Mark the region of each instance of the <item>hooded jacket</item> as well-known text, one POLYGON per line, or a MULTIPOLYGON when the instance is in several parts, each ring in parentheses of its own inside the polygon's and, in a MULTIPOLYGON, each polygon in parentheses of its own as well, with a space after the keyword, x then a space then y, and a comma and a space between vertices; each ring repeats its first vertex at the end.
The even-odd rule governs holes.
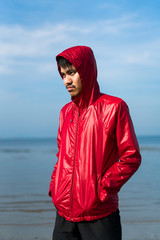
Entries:
POLYGON ((78 71, 82 84, 82 91, 79 97, 72 97, 72 101, 64 106, 60 112, 59 125, 57 140, 59 151, 57 155, 58 159, 51 177, 49 193, 56 208, 60 216, 65 217, 65 220, 77 222, 86 220, 87 221, 102 218, 116 211, 118 207, 118 193, 123 184, 133 175, 138 168, 141 162, 141 158, 139 148, 134 129, 127 105, 122 99, 104 94, 100 92, 97 80, 97 68, 95 59, 92 51, 89 47, 83 46, 77 46, 68 49, 59 54, 57 57, 61 56, 67 59, 78 71))

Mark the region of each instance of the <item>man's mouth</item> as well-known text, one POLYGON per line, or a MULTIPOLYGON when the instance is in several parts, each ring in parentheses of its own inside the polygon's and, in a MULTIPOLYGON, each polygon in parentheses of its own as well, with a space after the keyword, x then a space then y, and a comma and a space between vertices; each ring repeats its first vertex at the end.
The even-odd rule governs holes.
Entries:
POLYGON ((72 85, 71 85, 69 86, 67 86, 67 90, 72 90, 76 87, 72 85))

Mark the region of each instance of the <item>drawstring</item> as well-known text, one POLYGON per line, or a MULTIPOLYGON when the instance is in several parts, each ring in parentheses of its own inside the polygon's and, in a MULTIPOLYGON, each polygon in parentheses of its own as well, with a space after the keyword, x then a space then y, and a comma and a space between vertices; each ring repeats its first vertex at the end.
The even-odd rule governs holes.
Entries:
POLYGON ((70 123, 71 122, 72 124, 73 120, 73 111, 75 107, 73 103, 72 112, 70 123))
MULTIPOLYGON (((73 121, 73 115, 74 117, 73 113, 74 109, 75 111, 75 106, 73 104, 72 113, 72 114, 70 122, 72 123, 73 121)), ((79 110, 78 116, 80 117, 80 112, 79 110)))
POLYGON ((73 121, 73 107, 72 109, 72 114, 70 122, 72 123, 73 121))
MULTIPOLYGON (((74 117, 73 113, 75 109, 75 108, 74 104, 72 110, 71 119, 70 121, 72 124, 73 120, 73 115, 74 117)), ((86 116, 85 115, 87 114, 85 113, 82 119, 84 120, 86 116)), ((80 117, 80 112, 79 110, 78 116, 80 117)), ((88 107, 87 106, 87 111, 86 112, 88 111, 88 107)))

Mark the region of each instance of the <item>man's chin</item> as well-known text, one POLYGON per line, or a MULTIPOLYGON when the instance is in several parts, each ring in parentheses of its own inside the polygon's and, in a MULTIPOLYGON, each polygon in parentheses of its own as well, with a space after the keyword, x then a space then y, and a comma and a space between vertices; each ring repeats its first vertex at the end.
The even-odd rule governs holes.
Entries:
POLYGON ((77 97, 79 97, 80 94, 70 93, 70 94, 72 98, 77 97))

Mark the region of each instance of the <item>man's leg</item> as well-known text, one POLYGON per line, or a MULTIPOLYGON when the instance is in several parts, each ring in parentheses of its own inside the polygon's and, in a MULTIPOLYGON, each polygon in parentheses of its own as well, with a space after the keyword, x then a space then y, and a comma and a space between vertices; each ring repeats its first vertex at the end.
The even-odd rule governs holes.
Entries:
POLYGON ((84 240, 121 240, 122 238, 121 229, 121 225, 119 213, 119 210, 117 210, 117 211, 108 216, 104 218, 92 221, 89 222, 85 221, 78 223, 78 227, 82 238, 84 240))
POLYGON ((66 220, 57 213, 56 222, 55 220, 55 225, 53 233, 53 238, 51 239, 56 240, 82 240, 80 236, 79 231, 77 225, 77 223, 71 222, 70 222, 66 220))

